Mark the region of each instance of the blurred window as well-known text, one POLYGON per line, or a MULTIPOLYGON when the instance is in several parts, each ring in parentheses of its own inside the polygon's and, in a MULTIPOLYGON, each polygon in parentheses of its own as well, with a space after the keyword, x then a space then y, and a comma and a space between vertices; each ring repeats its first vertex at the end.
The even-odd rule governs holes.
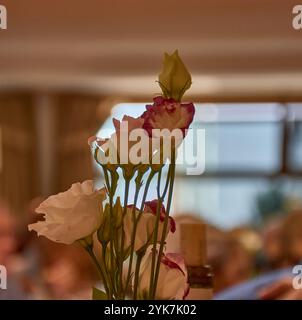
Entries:
POLYGON ((206 133, 206 172, 242 172, 240 171, 273 173, 279 170, 281 165, 280 158, 281 153, 282 129, 281 121, 284 116, 284 110, 282 106, 278 104, 196 104, 196 115, 192 127, 195 128, 204 128, 206 133))
MULTIPOLYGON (((196 114, 191 127, 195 129, 201 128, 205 129, 206 139, 206 170, 204 174, 199 176, 190 176, 185 174, 186 167, 178 164, 173 207, 173 213, 180 213, 184 212, 197 213, 215 225, 226 228, 230 228, 257 220, 257 196, 272 189, 276 181, 284 174, 284 156, 283 158, 285 125, 288 124, 289 134, 286 159, 290 170, 302 170, 302 104, 291 104, 287 106, 277 103, 196 103, 196 114)), ((137 117, 145 111, 145 103, 122 103, 115 106, 112 110, 112 116, 106 120, 98 134, 100 137, 114 132, 112 121, 113 116, 121 121, 124 114, 137 117)), ((302 195, 302 188, 297 188, 298 182, 293 184, 290 176, 286 183, 285 192, 295 190, 302 195)), ((192 144, 197 142, 188 135, 185 139, 192 139, 192 144)), ((150 199, 156 196, 156 194, 150 194, 150 199)), ((130 190, 130 194, 135 192, 130 190)))
POLYGON ((293 171, 297 171, 302 172, 302 103, 296 103, 294 104, 289 104, 288 107, 289 130, 290 134, 289 143, 288 150, 289 148, 288 157, 288 162, 289 168, 293 171))

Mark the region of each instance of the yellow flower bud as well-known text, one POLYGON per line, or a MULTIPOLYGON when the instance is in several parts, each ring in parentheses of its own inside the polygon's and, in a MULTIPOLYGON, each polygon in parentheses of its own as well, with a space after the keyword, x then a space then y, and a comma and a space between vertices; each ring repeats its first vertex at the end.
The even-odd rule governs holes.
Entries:
POLYGON ((185 92, 190 88, 192 81, 191 76, 186 67, 181 59, 178 54, 178 49, 171 55, 165 53, 163 65, 163 69, 159 76, 159 84, 162 90, 163 94, 166 98, 172 98, 177 101, 180 101, 185 92))

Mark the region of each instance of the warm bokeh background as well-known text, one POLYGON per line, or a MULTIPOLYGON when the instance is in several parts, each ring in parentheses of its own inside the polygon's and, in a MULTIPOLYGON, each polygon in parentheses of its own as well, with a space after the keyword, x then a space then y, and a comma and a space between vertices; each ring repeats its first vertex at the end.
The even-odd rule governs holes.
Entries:
POLYGON ((34 219, 33 210, 41 200, 50 195, 66 189, 74 182, 94 178, 100 183, 102 179, 93 163, 86 140, 104 126, 108 126, 109 116, 134 112, 143 107, 142 103, 150 101, 159 90, 155 81, 160 68, 163 52, 178 48, 193 77, 193 85, 186 99, 197 103, 197 114, 194 126, 206 129, 206 173, 201 176, 186 176, 179 170, 176 185, 173 209, 175 215, 191 215, 209 222, 209 259, 216 273, 216 291, 269 270, 294 263, 302 259, 302 239, 299 231, 292 231, 292 225, 299 225, 302 190, 302 59, 302 32, 292 29, 292 9, 297 1, 285 0, 236 0, 140 1, 136 0, 118 1, 41 1, 37 0, 15 1, 1 0, 8 10, 8 30, 0 30, 0 264, 10 265, 14 287, 7 297, 22 297, 24 293, 33 298, 59 298, 88 297, 88 287, 95 281, 93 271, 90 278, 78 282, 79 275, 92 268, 83 256, 83 265, 74 263, 74 257, 81 254, 75 248, 69 251, 63 246, 55 246, 43 240, 38 242, 35 235, 27 233, 26 224, 34 219), (236 267, 230 262, 238 260, 236 267))

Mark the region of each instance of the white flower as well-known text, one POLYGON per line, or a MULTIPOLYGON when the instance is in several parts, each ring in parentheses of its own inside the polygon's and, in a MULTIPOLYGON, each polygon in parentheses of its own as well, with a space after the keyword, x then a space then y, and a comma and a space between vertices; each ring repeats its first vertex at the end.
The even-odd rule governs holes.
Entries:
POLYGON ((92 180, 88 180, 81 183, 76 183, 72 185, 70 189, 64 192, 51 196, 42 203, 40 205, 36 210, 37 213, 43 214, 45 220, 32 224, 28 226, 29 231, 33 230, 37 232, 39 236, 42 235, 53 241, 67 244, 71 244, 76 241, 84 238, 94 233, 99 227, 101 223, 103 210, 102 203, 106 196, 105 188, 95 191, 92 180))
MULTIPOLYGON (((161 259, 160 267, 157 286, 155 297, 155 300, 183 300, 187 295, 189 291, 188 276, 183 257, 179 254, 173 253, 168 253, 163 255, 161 259)), ((144 257, 142 261, 141 266, 138 284, 138 292, 140 297, 145 297, 149 290, 151 269, 152 259, 152 251, 150 250, 144 257)))

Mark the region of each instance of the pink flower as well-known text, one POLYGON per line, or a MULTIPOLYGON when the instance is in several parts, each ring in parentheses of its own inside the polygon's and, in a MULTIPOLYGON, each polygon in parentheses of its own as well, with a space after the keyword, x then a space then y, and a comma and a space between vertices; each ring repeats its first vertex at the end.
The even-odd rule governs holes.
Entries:
MULTIPOLYGON (((168 300, 172 299, 177 300, 183 300, 187 295, 189 291, 188 276, 187 270, 184 261, 183 257, 179 254, 173 253, 168 253, 162 256, 160 265, 158 281, 155 296, 155 300, 168 300)), ((138 288, 139 296, 144 297, 149 289, 151 268, 152 256, 152 252, 150 249, 144 257, 142 261, 139 278, 138 288)))
MULTIPOLYGON (((133 130, 140 129, 143 131, 142 127, 143 123, 143 119, 139 118, 135 118, 125 115, 121 121, 114 118, 113 123, 116 131, 109 140, 113 144, 116 151, 117 151, 117 155, 120 163, 131 163, 131 159, 129 159, 130 151, 133 145, 137 143, 134 141, 132 141, 128 138, 133 130)), ((102 146, 108 142, 108 140, 105 140, 104 143, 98 143, 102 146)))
MULTIPOLYGON (((156 216, 157 212, 157 210, 158 200, 156 199, 154 200, 145 202, 145 205, 144 212, 149 212, 156 216)), ((173 218, 169 216, 169 224, 170 230, 173 234, 176 230, 176 224, 173 218)), ((165 206, 162 204, 160 212, 160 221, 163 222, 164 222, 166 214, 165 206)))
MULTIPOLYGON (((135 248, 135 252, 151 244, 153 240, 156 218, 157 204, 157 200, 153 200, 145 203, 144 210, 140 217, 137 225, 137 229, 134 248, 135 248)), ((124 225, 125 239, 125 248, 129 247, 131 243, 131 238, 134 224, 133 219, 133 205, 128 205, 123 224, 124 225)), ((160 220, 158 231, 157 241, 160 242, 162 237, 163 231, 165 214, 166 214, 165 208, 162 204, 160 220)), ((174 219, 171 217, 169 217, 169 225, 166 232, 166 237, 170 231, 171 232, 174 233, 176 228, 174 219)), ((134 211, 135 218, 137 219, 139 215, 139 209, 135 208, 134 211)))
POLYGON ((89 137, 87 142, 89 146, 91 146, 95 143, 94 142, 98 141, 97 135, 96 137, 95 135, 90 137, 89 137))
POLYGON ((167 99, 161 96, 159 96, 153 99, 154 103, 153 105, 147 105, 145 110, 148 110, 143 113, 142 117, 144 120, 143 128, 148 132, 149 136, 152 136, 152 129, 167 129, 171 131, 175 129, 180 129, 182 132, 184 137, 186 133, 186 129, 188 129, 193 120, 195 112, 195 108, 193 103, 184 103, 176 102, 173 98, 167 99))
POLYGON ((99 148, 98 159, 101 164, 130 165, 130 167, 141 164, 149 164, 152 157, 156 150, 157 146, 156 143, 152 144, 152 140, 146 131, 143 127, 144 119, 140 117, 135 118, 125 115, 121 121, 114 118, 113 121, 115 131, 109 138, 103 139, 95 137, 90 137, 88 140, 88 144, 92 147, 95 143, 99 148))

